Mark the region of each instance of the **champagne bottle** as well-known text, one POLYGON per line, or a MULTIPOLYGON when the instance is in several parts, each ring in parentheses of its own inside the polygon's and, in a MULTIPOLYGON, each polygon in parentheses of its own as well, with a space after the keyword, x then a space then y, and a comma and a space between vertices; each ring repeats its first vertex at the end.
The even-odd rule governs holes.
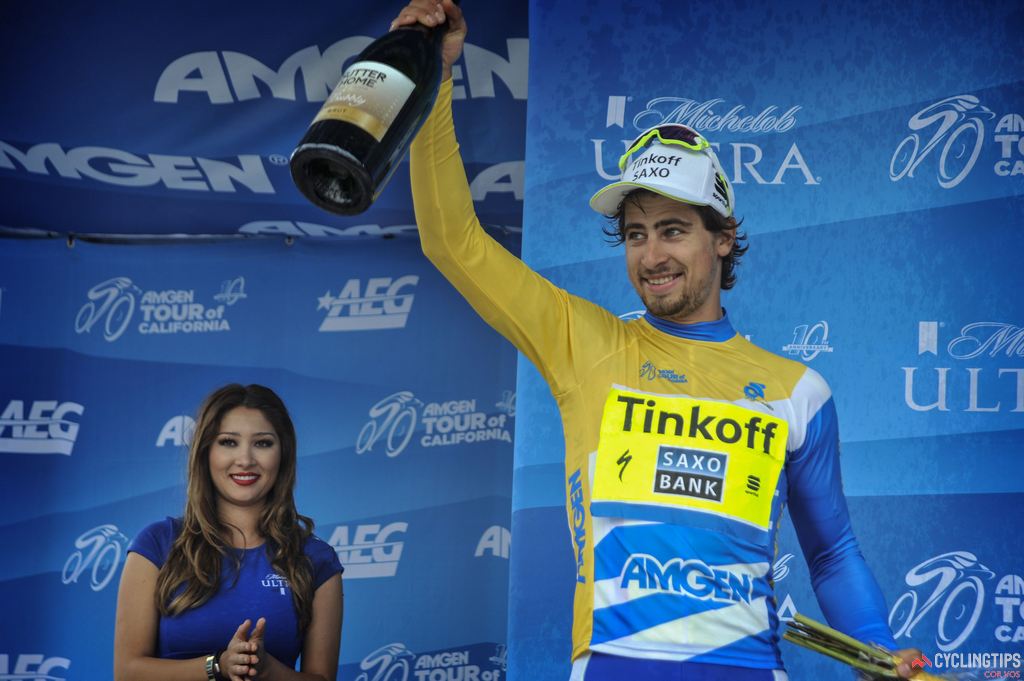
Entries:
POLYGON ((441 46, 447 24, 433 28, 417 24, 396 29, 367 46, 344 72, 341 79, 316 116, 291 156, 290 167, 293 180, 300 191, 317 206, 334 213, 349 215, 364 212, 378 196, 407 151, 416 133, 429 114, 437 95, 442 71, 441 46))

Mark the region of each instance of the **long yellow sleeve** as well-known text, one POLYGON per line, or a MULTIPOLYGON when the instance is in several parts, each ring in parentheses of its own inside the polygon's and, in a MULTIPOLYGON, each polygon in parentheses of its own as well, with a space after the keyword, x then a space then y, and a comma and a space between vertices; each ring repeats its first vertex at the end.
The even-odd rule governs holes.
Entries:
POLYGON ((451 80, 442 84, 435 108, 419 133, 411 148, 411 180, 416 218, 424 253, 487 322, 509 340, 537 366, 557 395, 578 385, 572 340, 575 317, 583 306, 603 316, 609 313, 556 287, 531 269, 487 234, 477 218, 455 134, 451 108, 452 92, 451 80))

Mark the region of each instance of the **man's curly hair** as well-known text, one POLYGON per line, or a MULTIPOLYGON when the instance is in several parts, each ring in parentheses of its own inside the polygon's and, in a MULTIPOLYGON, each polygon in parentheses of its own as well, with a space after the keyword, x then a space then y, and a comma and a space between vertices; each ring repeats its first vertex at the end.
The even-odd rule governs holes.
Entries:
MULTIPOLYGON (((736 233, 731 252, 722 259, 721 282, 721 290, 730 290, 737 281, 735 271, 748 248, 746 235, 738 230, 743 221, 732 217, 725 217, 709 206, 691 205, 700 216, 706 229, 714 234, 734 229, 736 233)), ((624 220, 625 208, 629 203, 641 209, 640 200, 646 196, 658 196, 658 194, 646 189, 638 188, 627 194, 620 203, 615 214, 609 218, 610 223, 602 230, 612 245, 619 245, 625 242, 624 220)))

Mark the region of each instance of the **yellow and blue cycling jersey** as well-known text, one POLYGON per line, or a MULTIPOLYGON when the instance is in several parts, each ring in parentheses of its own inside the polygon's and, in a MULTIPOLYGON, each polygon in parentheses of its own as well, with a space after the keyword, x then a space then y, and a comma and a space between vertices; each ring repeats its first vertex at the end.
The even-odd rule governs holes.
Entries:
POLYGON ((576 562, 572 658, 613 656, 680 663, 702 663, 769 670, 783 667, 778 650, 778 619, 771 578, 776 536, 783 509, 789 507, 824 614, 832 625, 861 639, 892 646, 883 599, 851 532, 840 476, 837 420, 828 385, 814 370, 760 349, 736 333, 726 315, 715 321, 682 326, 652 316, 626 321, 551 284, 487 236, 475 215, 451 120, 451 83, 444 83, 435 109, 413 146, 411 171, 417 221, 425 253, 485 320, 506 337, 537 366, 555 396, 562 416, 566 447, 566 509, 576 562))

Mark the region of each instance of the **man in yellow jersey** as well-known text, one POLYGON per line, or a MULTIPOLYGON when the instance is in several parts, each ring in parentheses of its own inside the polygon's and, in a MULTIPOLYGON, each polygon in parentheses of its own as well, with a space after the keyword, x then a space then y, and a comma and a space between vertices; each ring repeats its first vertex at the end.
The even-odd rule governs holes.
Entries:
MULTIPOLYGON (((566 507, 576 561, 571 680, 776 681, 787 678, 779 652, 779 623, 771 575, 778 524, 787 506, 809 565, 817 598, 831 625, 859 639, 894 648, 883 599, 853 537, 841 484, 835 407, 826 381, 808 367, 757 348, 736 333, 721 306, 720 291, 734 285, 734 266, 745 250, 733 216, 734 194, 706 138, 682 125, 662 125, 638 136, 622 160, 623 178, 600 190, 590 201, 597 212, 618 219, 614 235, 625 244, 628 276, 647 308, 644 318, 627 321, 546 281, 487 235, 476 218, 452 123, 450 67, 461 51, 467 28, 461 12, 448 0, 412 0, 392 25, 450 23, 443 48, 445 73, 437 103, 411 149, 411 175, 416 215, 424 252, 481 316, 536 364, 558 403, 565 435, 566 507)), ((908 676, 916 651, 902 651, 901 675, 908 676)))

